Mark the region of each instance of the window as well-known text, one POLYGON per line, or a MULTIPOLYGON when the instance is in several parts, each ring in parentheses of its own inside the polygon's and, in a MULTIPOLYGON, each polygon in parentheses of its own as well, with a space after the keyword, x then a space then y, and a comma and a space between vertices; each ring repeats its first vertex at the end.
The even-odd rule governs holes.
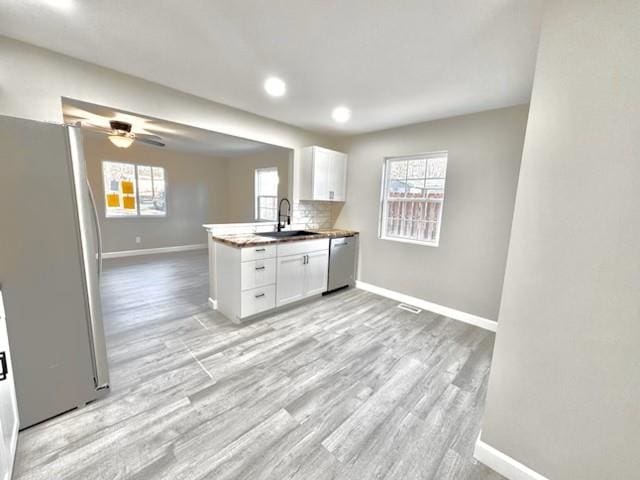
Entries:
POLYGON ((257 220, 270 221, 277 221, 277 200, 279 179, 278 175, 278 171, 276 167, 269 167, 267 168, 259 168, 255 170, 255 186, 254 190, 255 198, 255 217, 257 220))
POLYGON ((447 151, 422 155, 386 158, 384 166, 381 201, 381 211, 379 229, 380 238, 435 246, 439 245, 447 163, 447 151))
POLYGON ((140 216, 151 217, 166 216, 166 192, 164 168, 107 161, 103 161, 103 172, 105 199, 105 211, 107 217, 135 217, 140 216))

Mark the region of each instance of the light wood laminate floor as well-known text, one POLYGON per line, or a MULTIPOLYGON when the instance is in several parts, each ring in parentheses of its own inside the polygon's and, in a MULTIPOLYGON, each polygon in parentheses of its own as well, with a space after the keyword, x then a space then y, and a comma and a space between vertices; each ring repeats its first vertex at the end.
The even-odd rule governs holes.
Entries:
POLYGON ((205 251, 107 261, 103 281, 103 297, 112 387, 109 397, 21 432, 15 478, 20 480, 97 479, 203 479, 306 479, 433 479, 488 480, 502 477, 472 460, 473 445, 479 429, 494 338, 489 332, 425 311, 417 315, 398 309, 396 302, 353 288, 238 327, 207 308, 207 259, 205 251))

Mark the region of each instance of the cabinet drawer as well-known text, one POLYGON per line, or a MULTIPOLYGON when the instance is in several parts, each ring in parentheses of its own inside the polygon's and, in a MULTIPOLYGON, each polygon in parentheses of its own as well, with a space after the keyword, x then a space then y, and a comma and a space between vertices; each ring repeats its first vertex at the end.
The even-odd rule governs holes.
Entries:
POLYGON ((268 285, 275 284, 276 278, 276 262, 275 258, 269 258, 269 259, 249 261, 241 263, 241 289, 242 291, 268 285))
POLYGON ((322 238, 315 240, 297 241, 277 244, 278 252, 278 256, 286 256, 323 250, 329 250, 329 238, 322 238))
POLYGON ((241 318, 247 317, 273 308, 275 307, 275 285, 265 286, 245 291, 241 293, 241 318))
POLYGON ((274 258, 276 255, 276 244, 272 245, 267 245, 251 247, 246 247, 241 249, 241 262, 263 259, 270 258, 274 258))

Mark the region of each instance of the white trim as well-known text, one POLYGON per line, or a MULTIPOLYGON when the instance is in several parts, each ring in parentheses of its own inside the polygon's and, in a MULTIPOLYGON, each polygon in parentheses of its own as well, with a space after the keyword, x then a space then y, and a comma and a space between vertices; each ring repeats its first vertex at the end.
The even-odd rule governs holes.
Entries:
POLYGON ((209 306, 210 306, 212 310, 217 310, 218 305, 217 304, 217 300, 215 300, 210 297, 208 299, 209 306))
POLYGON ((479 461, 503 476, 510 480, 548 480, 548 478, 538 473, 509 456, 482 441, 479 436, 476 442, 474 453, 474 457, 479 461))
POLYGON ((152 248, 146 249, 133 250, 110 252, 104 252, 101 256, 105 259, 126 257, 144 255, 166 253, 188 251, 194 250, 207 249, 207 244, 194 244, 192 245, 185 245, 169 247, 152 248))
POLYGON ((393 237, 384 235, 380 235, 379 238, 381 240, 391 241, 418 245, 430 247, 439 247, 439 240, 435 242, 421 241, 408 238, 400 237, 393 237))
POLYGON ((497 322, 493 320, 488 319, 440 305, 424 300, 364 282, 357 280, 356 287, 360 289, 414 306, 457 320, 494 332, 497 330, 497 322))

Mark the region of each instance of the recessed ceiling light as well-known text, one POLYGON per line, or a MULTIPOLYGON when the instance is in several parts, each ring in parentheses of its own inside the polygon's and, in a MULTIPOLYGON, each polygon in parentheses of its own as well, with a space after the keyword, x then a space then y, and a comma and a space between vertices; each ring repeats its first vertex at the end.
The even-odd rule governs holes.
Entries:
POLYGON ((73 0, 44 0, 47 4, 51 5, 51 6, 63 9, 68 9, 72 7, 73 5, 73 0))
POLYGON ((351 112, 348 107, 340 106, 334 109, 332 113, 333 120, 339 123, 343 123, 347 122, 350 118, 351 116, 351 112))
POLYGON ((270 77, 265 80, 264 84, 264 88, 267 93, 272 96, 278 97, 283 96, 286 92, 286 85, 284 81, 276 77, 270 77))

